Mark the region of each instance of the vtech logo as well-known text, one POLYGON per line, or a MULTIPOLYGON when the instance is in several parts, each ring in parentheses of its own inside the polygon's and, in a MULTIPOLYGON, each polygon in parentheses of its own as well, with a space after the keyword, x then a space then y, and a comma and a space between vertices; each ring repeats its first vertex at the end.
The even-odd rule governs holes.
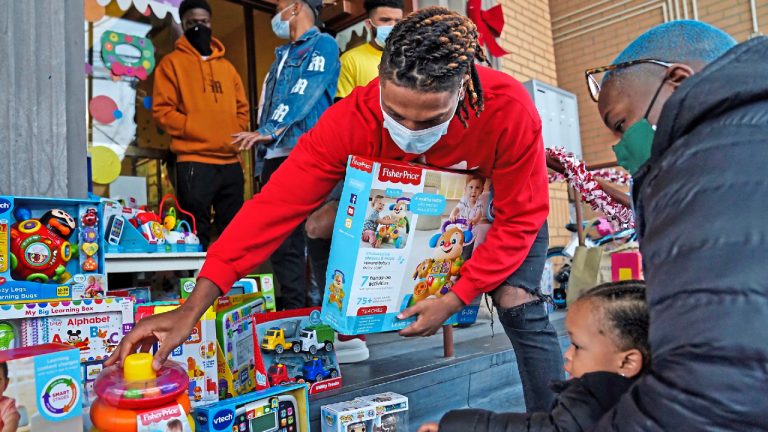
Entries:
POLYGON ((230 427, 234 421, 234 413, 231 409, 228 409, 217 412, 212 421, 214 429, 218 431, 224 430, 230 427))
POLYGON ((0 213, 3 213, 11 209, 11 203, 10 201, 6 199, 0 198, 0 213))

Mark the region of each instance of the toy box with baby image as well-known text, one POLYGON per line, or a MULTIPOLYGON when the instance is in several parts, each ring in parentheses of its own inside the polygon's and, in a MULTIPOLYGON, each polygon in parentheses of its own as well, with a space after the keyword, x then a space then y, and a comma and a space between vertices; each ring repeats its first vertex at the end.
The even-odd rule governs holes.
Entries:
POLYGON ((256 353, 256 381, 258 389, 298 382, 309 383, 309 395, 340 388, 342 383, 339 367, 334 348, 335 333, 332 328, 321 321, 319 308, 306 308, 296 310, 259 314, 254 316, 255 329, 254 336, 254 345, 258 346, 256 353))
POLYGON ((23 303, 35 301, 55 301, 103 297, 106 290, 106 278, 104 274, 104 261, 100 227, 103 221, 99 202, 94 200, 60 199, 0 196, 0 303, 23 303))
MULTIPOLYGON (((403 329, 415 319, 399 320, 395 317, 400 311, 430 297, 440 297, 448 293, 461 275, 461 268, 477 246, 483 242, 490 225, 486 217, 487 197, 490 183, 475 175, 432 168, 412 163, 371 160, 352 156, 349 161, 334 229, 328 272, 329 285, 325 292, 322 315, 324 321, 343 334, 363 334, 403 329)), ((479 302, 475 302, 450 317, 446 324, 471 324, 476 320, 479 302)))
POLYGON ((5 431, 44 432, 83 431, 81 371, 78 350, 70 346, 58 344, 45 344, 32 347, 17 348, 0 352, 0 430, 5 431))

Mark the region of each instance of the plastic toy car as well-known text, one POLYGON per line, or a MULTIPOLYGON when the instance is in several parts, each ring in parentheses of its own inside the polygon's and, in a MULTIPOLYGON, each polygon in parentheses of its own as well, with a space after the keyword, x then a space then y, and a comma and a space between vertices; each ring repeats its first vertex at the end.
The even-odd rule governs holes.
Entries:
POLYGON ((322 361, 317 357, 315 357, 305 363, 302 369, 302 377, 309 382, 317 382, 329 378, 335 378, 338 376, 338 372, 334 367, 327 370, 325 368, 322 361))
POLYGON ((287 368, 285 364, 281 363, 277 363, 270 366, 267 372, 267 377, 271 386, 292 383, 297 382, 297 380, 293 378, 289 377, 287 368))

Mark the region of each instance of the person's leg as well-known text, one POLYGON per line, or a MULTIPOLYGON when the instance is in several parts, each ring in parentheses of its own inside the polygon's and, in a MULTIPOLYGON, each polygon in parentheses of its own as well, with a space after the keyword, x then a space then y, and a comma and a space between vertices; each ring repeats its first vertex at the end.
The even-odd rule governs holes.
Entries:
POLYGON ((180 162, 176 164, 177 176, 177 186, 176 191, 179 205, 194 216, 200 242, 203 248, 207 250, 210 240, 211 215, 210 210, 212 202, 218 188, 218 182, 214 165, 192 162, 180 162))
POLYGON ((493 299, 502 325, 514 348, 525 399, 527 411, 548 411, 555 397, 554 393, 549 386, 552 381, 564 379, 563 359, 556 331, 549 320, 545 304, 539 290, 540 282, 545 262, 548 243, 548 230, 545 222, 524 262, 519 269, 508 278, 506 282, 492 293, 493 299))
POLYGON ((220 234, 231 221, 243 205, 244 199, 244 177, 241 165, 238 163, 232 164, 222 165, 218 167, 220 183, 219 188, 213 200, 213 205, 215 212, 215 223, 220 234))
MULTIPOLYGON (((306 261, 305 256, 306 244, 303 224, 300 224, 277 249, 270 258, 275 276, 280 285, 283 305, 283 309, 294 309, 307 307, 306 261)), ((266 184, 271 176, 279 167, 286 158, 265 159, 262 174, 262 183, 266 184)))

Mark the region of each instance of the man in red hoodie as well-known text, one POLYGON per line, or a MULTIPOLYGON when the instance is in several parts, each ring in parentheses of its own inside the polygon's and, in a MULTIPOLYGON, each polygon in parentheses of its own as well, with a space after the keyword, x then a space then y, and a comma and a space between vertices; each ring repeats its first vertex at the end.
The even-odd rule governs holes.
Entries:
POLYGON ((388 39, 379 70, 379 79, 356 91, 327 110, 314 128, 307 132, 261 192, 246 204, 208 254, 194 291, 186 303, 174 311, 144 319, 125 338, 108 364, 115 364, 137 348, 147 350, 158 339, 161 344, 153 364, 158 369, 170 352, 187 338, 200 315, 240 277, 262 263, 289 233, 322 203, 344 174, 349 155, 383 159, 417 161, 438 167, 467 170, 492 179, 495 196, 495 219, 485 241, 462 267, 462 276, 450 292, 439 299, 428 299, 404 311, 400 319, 418 314, 416 322, 400 332, 404 336, 433 335, 447 318, 482 293, 491 292, 502 323, 515 349, 528 410, 546 410, 554 395, 547 387, 552 379, 562 379, 562 359, 557 336, 548 319, 539 289, 547 243, 548 185, 540 117, 524 87, 508 75, 475 65, 475 60, 485 61, 475 25, 467 18, 437 6, 413 13, 395 27, 388 39))
POLYGON ((237 149, 231 145, 231 135, 248 129, 248 103, 240 77, 232 64, 224 58, 225 49, 222 43, 211 35, 211 8, 205 0, 186 0, 178 7, 184 33, 177 41, 175 50, 163 58, 156 70, 153 94, 153 116, 159 127, 172 136, 171 150, 176 156, 176 191, 180 206, 195 216, 200 240, 203 247, 208 247, 212 205, 219 232, 223 231, 243 204, 244 178, 237 149))

